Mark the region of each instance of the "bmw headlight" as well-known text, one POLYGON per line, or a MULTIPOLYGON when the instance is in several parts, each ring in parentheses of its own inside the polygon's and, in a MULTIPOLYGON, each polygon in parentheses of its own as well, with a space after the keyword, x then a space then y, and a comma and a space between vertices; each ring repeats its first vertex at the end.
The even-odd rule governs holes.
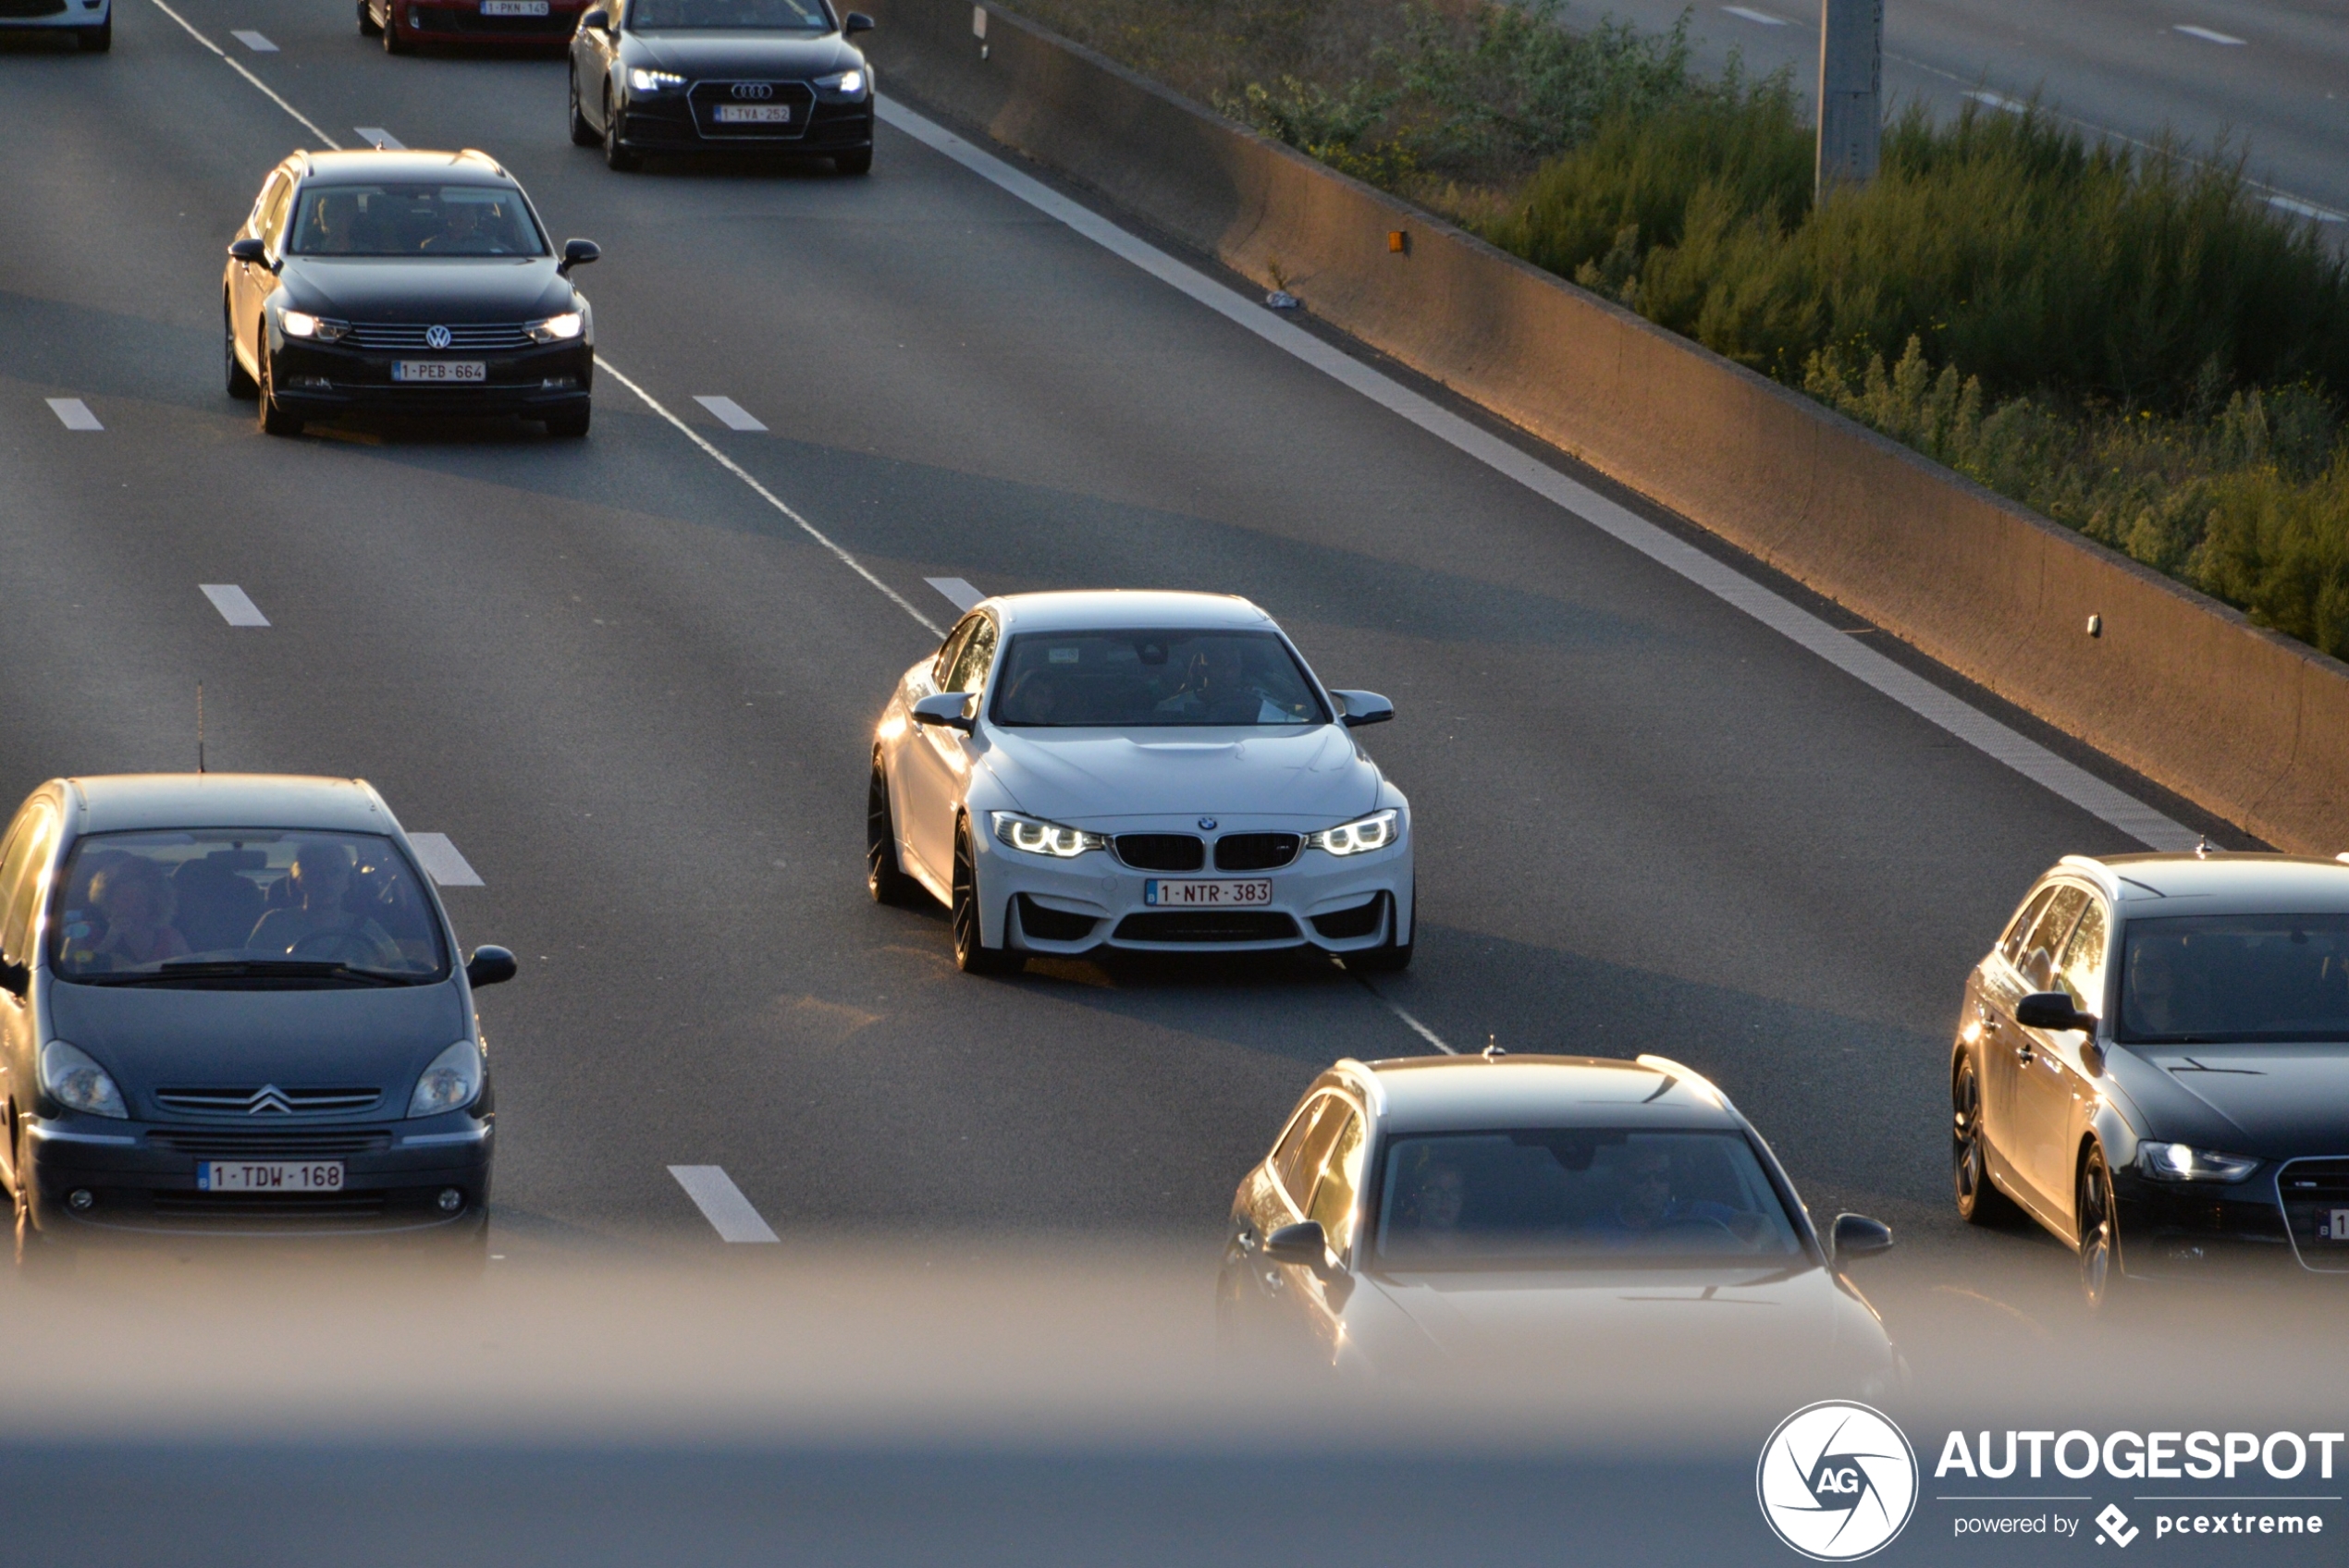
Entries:
POLYGON ((855 99, 864 92, 866 80, 865 73, 860 69, 851 69, 816 80, 814 85, 822 92, 848 99, 855 99))
POLYGON ((1359 819, 1306 836, 1306 845, 1339 856, 1348 856, 1385 848, 1399 837, 1399 812, 1388 808, 1359 819))
POLYGON ((108 1073, 92 1058, 64 1040, 52 1040, 42 1049, 39 1064, 42 1087, 51 1096, 72 1109, 111 1118, 127 1118, 127 1108, 118 1088, 108 1073))
POLYGON ((349 332, 351 324, 286 308, 280 312, 279 319, 282 331, 287 337, 331 342, 338 339, 349 332))
POLYGON ((2246 1178, 2260 1165, 2258 1158, 2200 1149, 2175 1143, 2146 1142, 2139 1145, 2137 1164, 2142 1174, 2160 1181, 2237 1182, 2246 1178))
POLYGON ((420 1077, 412 1095, 408 1116, 424 1117, 460 1109, 473 1103, 480 1093, 483 1078, 483 1065, 480 1048, 472 1038, 455 1042, 436 1057, 420 1077))
POLYGON ((1010 812, 996 811, 990 814, 994 832, 999 841, 1016 851, 1069 859, 1088 851, 1106 848, 1104 836, 1010 812))
POLYGON ((686 80, 682 75, 668 71, 632 67, 628 78, 631 90, 635 92, 651 94, 682 88, 686 80))
POLYGON ((524 330, 535 342, 543 344, 577 339, 584 328, 583 312, 570 312, 524 324, 524 330))

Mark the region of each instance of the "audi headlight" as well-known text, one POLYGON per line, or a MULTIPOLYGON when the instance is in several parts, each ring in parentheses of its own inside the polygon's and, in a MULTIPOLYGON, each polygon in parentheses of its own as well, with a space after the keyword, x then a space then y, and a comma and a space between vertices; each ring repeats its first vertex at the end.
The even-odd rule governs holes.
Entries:
POLYGON ((1321 849, 1334 855, 1349 856, 1384 848, 1394 842, 1399 835, 1399 812, 1388 808, 1365 817, 1306 836, 1306 846, 1321 849))
POLYGON ((1026 852, 1069 858, 1088 851, 1106 848, 1104 836, 1010 812, 997 811, 990 814, 996 838, 1006 846, 1026 852))
POLYGON ((860 69, 851 69, 816 80, 814 85, 820 91, 851 99, 857 97, 863 92, 865 85, 865 73, 860 69))
POLYGON ((2161 1181, 2237 1182, 2248 1177, 2261 1163, 2257 1158, 2195 1148, 2176 1143, 2147 1142, 2139 1144, 2138 1167, 2143 1175, 2161 1181))
POLYGON ((458 1040, 439 1054, 421 1075, 412 1092, 408 1113, 410 1117, 424 1117, 460 1109, 473 1103, 480 1093, 483 1078, 483 1065, 480 1048, 473 1039, 458 1040))
POLYGON ((53 1040, 44 1047, 40 1057, 41 1085, 50 1096, 72 1109, 112 1118, 127 1118, 127 1109, 118 1088, 108 1073, 94 1060, 74 1046, 62 1040, 53 1040))
POLYGON ((542 344, 571 340, 580 337, 584 329, 583 312, 571 312, 524 324, 524 330, 535 341, 542 344))
POLYGON ((316 316, 307 312, 287 309, 280 312, 279 319, 282 330, 289 337, 331 342, 338 339, 350 331, 349 323, 316 316))
POLYGON ((633 67, 629 73, 629 84, 632 91, 642 93, 656 93, 683 87, 685 80, 682 75, 667 71, 633 67))

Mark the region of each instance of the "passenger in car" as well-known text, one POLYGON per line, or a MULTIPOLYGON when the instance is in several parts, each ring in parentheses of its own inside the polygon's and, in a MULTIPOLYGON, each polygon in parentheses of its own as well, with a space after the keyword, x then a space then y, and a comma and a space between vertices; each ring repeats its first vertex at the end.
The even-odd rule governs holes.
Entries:
POLYGON ((90 902, 106 920, 105 929, 86 949, 90 960, 111 960, 115 968, 144 967, 188 955, 189 946, 172 923, 177 909, 171 888, 154 862, 139 856, 127 856, 100 871, 91 882, 90 902))

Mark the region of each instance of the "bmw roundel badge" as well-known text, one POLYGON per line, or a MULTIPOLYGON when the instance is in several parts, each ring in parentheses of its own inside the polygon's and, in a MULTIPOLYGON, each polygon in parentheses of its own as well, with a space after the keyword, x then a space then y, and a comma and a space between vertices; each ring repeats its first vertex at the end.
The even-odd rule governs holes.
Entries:
POLYGON ((1218 826, 1216 818, 1210 816, 1201 816, 1198 821, 1198 826, 1201 830, 1211 831, 1218 826))

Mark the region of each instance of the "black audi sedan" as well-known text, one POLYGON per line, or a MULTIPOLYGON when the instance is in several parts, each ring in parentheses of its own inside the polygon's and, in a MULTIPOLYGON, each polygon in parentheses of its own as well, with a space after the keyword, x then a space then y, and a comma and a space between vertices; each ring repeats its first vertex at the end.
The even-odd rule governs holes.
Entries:
POLYGON ((222 286, 227 391, 258 402, 261 429, 272 435, 298 435, 306 422, 352 414, 514 416, 543 422, 551 435, 577 438, 589 430, 594 358, 593 310, 569 275, 600 254, 592 241, 571 239, 558 254, 520 184, 486 153, 374 151, 294 153, 271 172, 229 251, 222 286))
POLYGON ((1986 1224, 2014 1205, 2077 1252, 2085 1298, 2099 1308, 2155 1280, 2349 1278, 2349 864, 2288 855, 2209 853, 2067 857, 2036 882, 1995 947, 1968 978, 1951 1067, 1954 1188, 1961 1217, 1986 1224))
POLYGON ((571 46, 569 125, 575 144, 603 146, 608 165, 618 171, 634 168, 645 152, 827 155, 841 174, 864 175, 871 169, 874 121, 872 68, 847 38, 873 28, 862 13, 835 14, 829 0, 608 0, 584 14, 571 46))
POLYGON ((80 1243, 138 1233, 404 1236, 479 1241, 490 1195, 494 1096, 473 992, 515 973, 511 953, 486 946, 461 962, 448 918, 398 822, 363 780, 199 773, 55 779, 31 794, 0 840, 0 1060, 8 1087, 6 1158, 20 1263, 67 1258, 80 1243))

